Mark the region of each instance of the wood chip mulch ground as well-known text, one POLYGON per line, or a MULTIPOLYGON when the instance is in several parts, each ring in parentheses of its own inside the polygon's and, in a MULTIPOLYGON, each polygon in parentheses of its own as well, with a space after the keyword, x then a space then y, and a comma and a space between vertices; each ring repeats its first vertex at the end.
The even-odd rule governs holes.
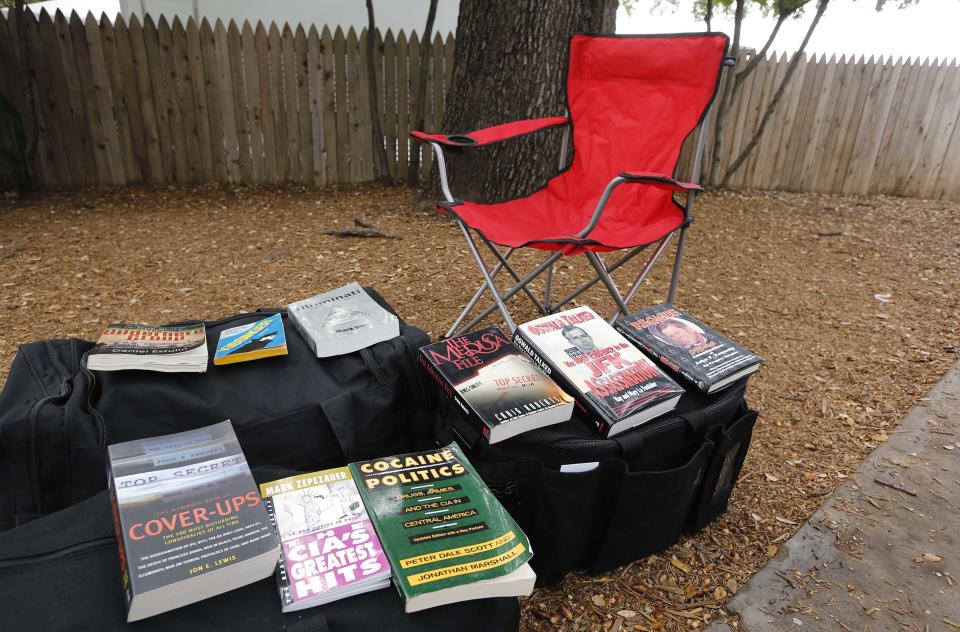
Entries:
MULTIPOLYGON (((726 515, 701 532, 660 553, 596 578, 577 573, 523 601, 524 630, 689 630, 724 616, 723 605, 875 447, 897 432, 898 421, 960 357, 960 204, 897 198, 723 191, 703 195, 690 237, 677 303, 766 357, 766 366, 751 382, 747 400, 761 413, 750 454, 726 515)), ((314 190, 209 186, 200 188, 135 188, 54 193, 0 201, 0 384, 20 343, 48 337, 94 337, 114 319, 158 323, 194 318, 213 318, 265 306, 277 306, 353 280, 376 287, 405 319, 439 336, 475 289, 479 276, 454 224, 412 204, 412 189, 367 187, 314 190), (386 236, 335 236, 330 231, 386 233, 386 236)), ((669 280, 669 267, 662 263, 635 299, 635 307, 659 302, 669 280)), ((589 274, 583 261, 559 265, 558 291, 569 290, 589 274)), ((612 304, 599 288, 582 295, 582 302, 606 312, 612 304)), ((642 264, 638 257, 615 276, 626 285, 642 264)), ((515 297, 517 319, 533 318, 534 310, 515 297)), ((529 267, 541 253, 517 254, 519 267, 529 267)))

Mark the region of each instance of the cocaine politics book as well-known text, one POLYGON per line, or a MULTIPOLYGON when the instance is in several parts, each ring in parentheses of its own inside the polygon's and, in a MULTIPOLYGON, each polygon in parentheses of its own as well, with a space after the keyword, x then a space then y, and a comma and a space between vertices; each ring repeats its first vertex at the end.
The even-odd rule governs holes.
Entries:
POLYGON ((589 307, 583 306, 546 316, 519 326, 514 335, 514 344, 529 355, 539 367, 577 400, 579 406, 596 425, 602 436, 612 436, 673 410, 684 390, 589 307))
POLYGON ((536 577, 528 563, 533 554, 527 537, 486 486, 455 443, 442 448, 352 463, 350 468, 389 559, 395 585, 404 601, 406 613, 471 599, 528 595, 532 592, 536 577))
POLYGON ((492 326, 445 340, 421 348, 418 359, 421 366, 438 384, 445 394, 454 400, 471 426, 492 444, 533 429, 568 420, 572 413, 574 399, 565 393, 524 354, 517 349, 499 327, 492 326))
POLYGON ((667 304, 663 304, 619 318, 616 323, 616 329, 674 374, 707 394, 715 392, 758 370, 762 362, 762 358, 717 332, 677 307, 667 304))

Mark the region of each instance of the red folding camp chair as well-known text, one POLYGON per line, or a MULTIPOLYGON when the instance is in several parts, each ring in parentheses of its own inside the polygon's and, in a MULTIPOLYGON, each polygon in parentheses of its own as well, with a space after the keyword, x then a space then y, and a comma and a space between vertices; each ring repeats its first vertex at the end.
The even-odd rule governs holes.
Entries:
MULTIPOLYGON (((673 236, 680 231, 668 301, 673 302, 687 229, 692 219, 693 200, 702 187, 673 179, 684 139, 707 118, 725 60, 728 39, 724 34, 703 34, 628 36, 575 34, 570 40, 566 91, 568 116, 513 122, 463 134, 431 134, 415 131, 410 136, 434 147, 444 199, 437 207, 457 220, 485 281, 445 336, 468 331, 498 307, 511 331, 516 327, 504 302, 522 289, 545 315, 558 309, 601 280, 617 304, 610 321, 628 310, 629 302, 673 236), (454 199, 449 189, 442 146, 461 148, 486 145, 544 129, 566 125, 560 161, 563 166, 571 128, 574 152, 571 164, 530 195, 501 203, 484 204, 454 199), (584 254, 597 272, 593 278, 556 303, 549 301, 553 267, 559 257, 584 254), (625 295, 620 294, 610 274, 652 243, 657 245, 625 295), (528 247, 555 251, 543 262, 522 278, 507 261, 515 248, 528 247), (457 331, 486 289, 491 292, 495 302, 457 331), (492 252, 497 262, 491 271, 485 263, 469 229, 475 231, 492 252), (503 268, 514 278, 515 285, 501 295, 493 280, 503 268), (542 272, 547 272, 542 303, 527 285, 542 272), (629 251, 608 266, 598 252, 629 251), (685 206, 674 200, 674 192, 686 192, 685 206), (507 247, 503 253, 494 244, 507 247)), ((703 124, 698 141, 692 179, 699 180, 704 141, 703 124)))

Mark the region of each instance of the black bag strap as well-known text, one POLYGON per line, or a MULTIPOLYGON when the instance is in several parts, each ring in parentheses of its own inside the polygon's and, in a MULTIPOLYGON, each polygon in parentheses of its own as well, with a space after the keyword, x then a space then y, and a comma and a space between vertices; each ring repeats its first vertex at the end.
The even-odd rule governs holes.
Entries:
POLYGON ((330 632, 330 628, 326 616, 319 614, 311 617, 294 622, 289 624, 285 624, 282 628, 283 632, 330 632))
POLYGON ((323 411, 339 445, 346 461, 353 461, 358 459, 358 450, 364 440, 363 436, 358 436, 357 425, 352 422, 352 392, 344 391, 325 401, 320 405, 323 411))

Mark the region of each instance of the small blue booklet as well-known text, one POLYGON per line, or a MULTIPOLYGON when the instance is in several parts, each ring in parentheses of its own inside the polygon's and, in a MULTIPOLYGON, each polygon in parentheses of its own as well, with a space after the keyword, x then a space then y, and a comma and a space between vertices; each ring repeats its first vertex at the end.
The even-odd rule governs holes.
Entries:
POLYGON ((222 365, 288 354, 281 314, 274 315, 259 321, 225 330, 221 333, 213 361, 214 365, 222 365))

